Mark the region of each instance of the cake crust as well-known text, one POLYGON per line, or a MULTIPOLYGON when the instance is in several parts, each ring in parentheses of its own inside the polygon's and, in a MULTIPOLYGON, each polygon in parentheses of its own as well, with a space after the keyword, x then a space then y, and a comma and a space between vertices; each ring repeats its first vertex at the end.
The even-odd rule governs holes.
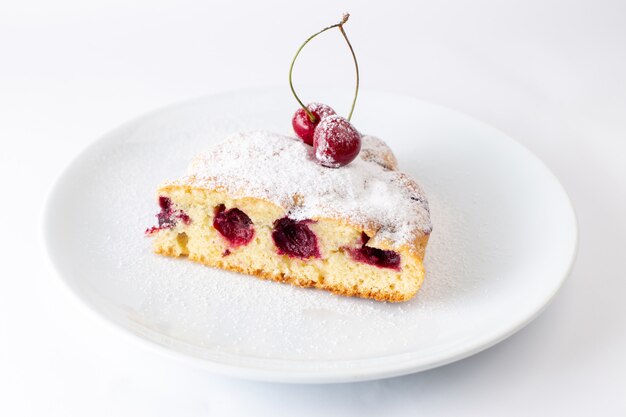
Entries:
MULTIPOLYGON (((292 276, 288 276, 283 273, 279 275, 274 275, 262 270, 252 270, 240 266, 224 265, 218 262, 210 261, 205 258, 190 256, 189 259, 207 266, 222 269, 254 276, 258 278, 284 283, 303 288, 314 288, 329 291, 337 295, 351 297, 370 298, 377 301, 392 302, 402 302, 407 301, 413 297, 422 285, 423 279, 423 275, 417 286, 415 293, 403 293, 390 291, 366 289, 358 287, 349 287, 339 284, 330 285, 311 280, 305 280, 292 276)), ((170 248, 157 248, 154 253, 166 256, 175 257, 180 257, 170 248)))

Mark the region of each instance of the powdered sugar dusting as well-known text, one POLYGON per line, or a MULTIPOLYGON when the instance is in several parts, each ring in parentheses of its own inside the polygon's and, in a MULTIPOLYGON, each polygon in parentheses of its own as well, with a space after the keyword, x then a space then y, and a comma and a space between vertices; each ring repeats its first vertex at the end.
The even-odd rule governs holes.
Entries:
POLYGON ((328 167, 337 168, 346 165, 357 157, 361 147, 361 135, 347 119, 337 115, 333 115, 325 118, 317 125, 314 135, 314 146, 316 159, 324 166, 328 167))
POLYGON ((315 114, 317 114, 322 119, 336 114, 334 110, 329 106, 325 104, 315 102, 307 105, 307 109, 315 114))
POLYGON ((387 169, 393 170, 397 170, 397 159, 385 142, 376 137, 370 135, 361 137, 362 145, 360 154, 361 158, 367 161, 372 161, 382 166, 387 169))
POLYGON ((269 200, 283 207, 290 217, 298 220, 325 217, 344 219, 363 228, 377 230, 377 240, 383 239, 393 246, 411 244, 419 235, 430 232, 432 228, 426 196, 417 183, 401 172, 385 168, 380 162, 394 159, 380 140, 363 140, 364 158, 360 155, 349 165, 336 169, 326 168, 315 162, 311 148, 297 139, 265 131, 256 130, 239 132, 229 137, 223 142, 197 156, 190 164, 187 177, 177 183, 210 188, 223 187, 236 197, 250 196, 269 200))

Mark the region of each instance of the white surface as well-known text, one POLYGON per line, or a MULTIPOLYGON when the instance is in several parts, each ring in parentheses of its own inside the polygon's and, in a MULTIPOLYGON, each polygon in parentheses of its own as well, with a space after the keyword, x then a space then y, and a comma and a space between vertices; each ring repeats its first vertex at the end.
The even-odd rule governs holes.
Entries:
MULTIPOLYGON (((622 1, 452 1, 368 6, 355 2, 342 6, 353 13, 349 31, 359 55, 365 88, 400 92, 447 105, 480 118, 509 133, 545 161, 563 183, 576 208, 580 229, 579 255, 573 273, 548 309, 528 327, 504 342, 469 359, 431 371, 383 381, 327 386, 294 386, 249 382, 215 376, 147 349, 98 320, 53 277, 39 249, 30 249, 40 232, 43 199, 54 178, 80 150, 109 129, 148 110, 191 97, 224 90, 285 84, 288 61, 301 39, 340 12, 334 2, 317 2, 317 6, 269 3, 223 5, 182 2, 145 2, 129 7, 127 2, 5 2, 0 5, 0 164, 3 272, 0 281, 0 414, 15 415, 282 415, 480 415, 626 415, 623 393, 626 389, 626 317, 623 299, 626 288, 623 266, 626 201, 626 144, 625 24, 626 7, 622 1)), ((309 58, 327 52, 330 64, 319 80, 334 87, 345 80, 328 72, 341 64, 341 77, 351 83, 351 67, 343 45, 328 35, 332 50, 310 49, 309 58)), ((321 69, 307 66, 304 52, 298 80, 321 69)))
MULTIPOLYGON (((151 254, 151 242, 141 232, 154 223, 154 187, 165 178, 179 178, 194 155, 237 130, 264 129, 289 134, 292 100, 282 88, 263 91, 218 95, 180 104, 132 121, 104 136, 72 162, 53 189, 45 215, 45 237, 53 263, 67 284, 93 309, 122 328, 169 351, 197 360, 198 366, 239 377, 286 382, 348 382, 400 375, 439 366, 480 351, 518 330, 531 319, 551 300, 570 270, 576 250, 576 221, 569 201, 557 180, 534 156, 498 130, 444 108, 394 94, 362 92, 360 118, 352 120, 362 129, 389 139, 388 145, 399 154, 399 167, 421 182, 428 195, 434 228, 425 260, 428 277, 418 295, 407 303, 395 304, 339 297, 324 292, 297 288, 151 254), (376 116, 392 109, 384 119, 376 116)), ((346 94, 322 90, 331 104, 346 94)))

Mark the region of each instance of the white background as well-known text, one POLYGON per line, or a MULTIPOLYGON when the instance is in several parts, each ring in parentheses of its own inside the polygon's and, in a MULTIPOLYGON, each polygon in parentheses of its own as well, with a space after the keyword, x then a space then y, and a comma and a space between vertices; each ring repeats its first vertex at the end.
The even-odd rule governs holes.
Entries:
MULTIPOLYGON (((187 415, 297 416, 320 415, 520 415, 626 415, 626 274, 624 268, 626 245, 626 3, 620 1, 479 1, 361 2, 269 2, 229 3, 201 1, 76 1, 60 0, 52 2, 0 2, 0 254, 0 415, 92 416, 187 415), (326 386, 288 385, 242 381, 214 375, 153 351, 100 320, 69 293, 48 266, 41 243, 41 216, 47 191, 68 162, 90 142, 117 125, 144 112, 191 97, 223 91, 278 85, 287 88, 286 73, 294 49, 311 33, 337 20, 345 9, 353 14, 346 27, 360 60, 363 88, 398 92, 440 103, 482 119, 512 135, 544 160, 563 183, 577 211, 580 229, 579 255, 572 274, 549 308, 529 326, 499 345, 463 361, 423 373, 381 381, 326 386)), ((314 85, 344 85, 352 83, 350 59, 337 34, 328 34, 303 54, 296 76, 306 101, 317 100, 314 85)))

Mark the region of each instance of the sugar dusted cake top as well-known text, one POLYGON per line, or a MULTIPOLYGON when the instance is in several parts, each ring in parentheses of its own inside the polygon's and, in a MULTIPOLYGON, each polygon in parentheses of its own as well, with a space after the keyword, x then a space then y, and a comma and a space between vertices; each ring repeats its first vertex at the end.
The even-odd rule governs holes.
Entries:
POLYGON ((397 171, 395 157, 384 142, 372 136, 363 136, 361 152, 355 160, 346 166, 336 169, 324 167, 315 162, 312 148, 296 138, 260 130, 235 133, 222 142, 197 155, 189 165, 187 176, 170 184, 186 185, 194 187, 223 188, 234 197, 254 197, 268 200, 284 208, 292 219, 338 218, 376 232, 371 241, 372 245, 376 245, 376 241, 395 246, 410 244, 419 236, 430 233, 432 229, 427 199, 419 185, 405 174, 397 171))

